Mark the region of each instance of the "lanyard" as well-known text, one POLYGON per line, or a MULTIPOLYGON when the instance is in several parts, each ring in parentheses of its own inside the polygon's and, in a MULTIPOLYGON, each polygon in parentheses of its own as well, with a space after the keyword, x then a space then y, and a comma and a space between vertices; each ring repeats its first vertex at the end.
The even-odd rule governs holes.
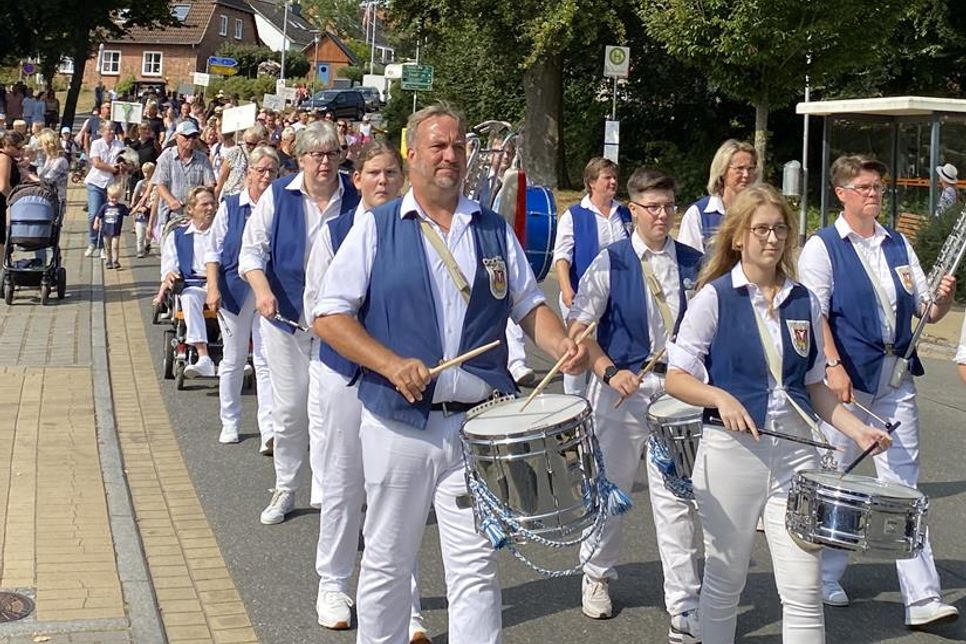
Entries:
POLYGON ((440 259, 444 264, 453 281, 468 305, 471 295, 471 288, 466 278, 460 269, 455 259, 440 237, 428 222, 424 220, 420 220, 420 225, 422 232, 436 252, 440 259))
POLYGON ((667 300, 660 283, 657 279, 655 274, 645 253, 641 258, 641 264, 645 279, 645 283, 656 303, 665 327, 665 331, 669 340, 673 340, 674 326, 673 321, 667 300))
MULTIPOLYGON (((853 249, 860 261, 871 283, 885 317, 886 325, 891 336, 895 336, 896 324, 895 313, 891 304, 876 276, 869 265, 867 259, 861 251, 853 243, 853 249)), ((884 341, 889 338, 883 338, 884 341)))

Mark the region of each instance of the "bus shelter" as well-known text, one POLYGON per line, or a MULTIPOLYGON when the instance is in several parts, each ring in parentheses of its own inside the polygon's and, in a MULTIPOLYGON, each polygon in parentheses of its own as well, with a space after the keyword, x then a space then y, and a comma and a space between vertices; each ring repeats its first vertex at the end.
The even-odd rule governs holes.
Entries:
MULTIPOLYGON (((821 117, 821 225, 826 226, 828 222, 829 201, 833 196, 830 190, 829 171, 831 160, 843 154, 861 154, 870 155, 888 164, 891 176, 884 177, 888 186, 884 210, 890 213, 891 226, 896 225, 900 210, 926 216, 935 212, 939 194, 936 167, 945 163, 953 163, 966 176, 966 100, 909 96, 801 102, 797 104, 796 111, 807 119, 812 116, 821 117)), ((805 150, 809 149, 808 130, 806 126, 805 150)), ((966 187, 966 181, 959 181, 959 187, 966 187)), ((805 158, 802 167, 808 167, 805 158)))

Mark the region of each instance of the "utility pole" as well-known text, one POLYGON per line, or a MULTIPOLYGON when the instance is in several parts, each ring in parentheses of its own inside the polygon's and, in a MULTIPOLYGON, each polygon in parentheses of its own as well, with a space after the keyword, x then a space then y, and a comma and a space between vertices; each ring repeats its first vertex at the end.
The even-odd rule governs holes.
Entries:
POLYGON ((318 66, 318 47, 320 39, 320 34, 319 30, 313 30, 314 52, 314 62, 313 85, 313 94, 315 93, 319 79, 318 66))
POLYGON ((284 0, 283 23, 283 40, 281 52, 281 67, 279 75, 279 79, 283 81, 285 80, 285 72, 286 52, 288 47, 287 36, 288 10, 289 11, 290 0, 284 0))

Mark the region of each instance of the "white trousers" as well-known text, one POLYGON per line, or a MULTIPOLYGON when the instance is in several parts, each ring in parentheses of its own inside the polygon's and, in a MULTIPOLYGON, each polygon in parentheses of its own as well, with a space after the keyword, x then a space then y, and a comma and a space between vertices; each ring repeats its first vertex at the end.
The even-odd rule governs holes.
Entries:
MULTIPOLYGON (((880 480, 898 483, 914 488, 918 485, 920 448, 919 416, 913 377, 907 374, 899 388, 894 389, 888 385, 896 358, 890 357, 884 360, 880 381, 874 396, 856 390, 854 394, 860 403, 884 420, 900 420, 902 425, 894 431, 892 447, 884 453, 873 457, 877 475, 880 480)), ((897 560, 896 564, 902 597, 906 606, 924 600, 941 598, 940 578, 936 569, 928 533, 922 551, 914 558, 897 560)), ((822 581, 839 582, 849 562, 849 552, 827 548, 822 555, 822 581)), ((840 467, 843 468, 861 453, 856 444, 829 426, 823 425, 829 442, 846 449, 838 454, 840 467)), ((853 406, 849 406, 853 413, 869 424, 882 428, 881 424, 853 406)))
MULTIPOLYGON (((699 534, 695 525, 696 516, 692 503, 674 496, 665 486, 661 475, 655 464, 647 457, 647 470, 649 493, 664 577, 665 604, 669 613, 675 615, 697 608, 700 579, 698 572, 699 534)), ((595 431, 603 454, 607 478, 630 494, 650 432, 646 418, 650 397, 664 389, 663 382, 659 376, 651 374, 646 376, 638 392, 615 410, 614 406, 619 398, 617 393, 595 376, 591 377, 587 393, 593 409, 595 431)), ((623 537, 623 516, 608 516, 596 551, 592 552, 592 538, 584 541, 580 549, 581 560, 586 562, 583 569, 585 574, 595 579, 617 579, 616 569, 623 537)))
POLYGON ((512 375, 526 368, 525 337, 522 328, 511 319, 508 319, 506 329, 506 338, 508 353, 508 369, 512 375))
POLYGON ((141 221, 135 221, 136 245, 136 252, 141 253, 145 250, 146 242, 147 222, 141 221))
POLYGON ((243 384, 244 370, 251 342, 253 361, 257 383, 257 418, 261 441, 263 445, 273 436, 272 416, 273 394, 271 388, 271 377, 266 359, 263 336, 263 327, 269 325, 268 321, 255 310, 254 295, 250 293, 236 315, 224 308, 220 308, 219 323, 222 332, 223 356, 218 368, 219 378, 220 418, 223 427, 239 428, 241 413, 241 392, 243 384))
MULTIPOLYGON (((320 578, 319 591, 336 591, 351 594, 350 583, 355 560, 365 498, 362 447, 360 436, 362 405, 358 399, 356 386, 349 387, 347 379, 313 357, 310 367, 309 417, 313 490, 313 505, 320 507, 320 525, 316 557, 316 571, 320 578)), ((416 570, 412 575, 412 614, 418 614, 421 610, 416 570)))
MULTIPOLYGON (((571 395, 575 395, 584 396, 588 385, 590 370, 576 375, 563 374, 564 393, 571 395)), ((565 325, 567 324, 567 320, 569 313, 569 308, 565 305, 561 294, 558 299, 559 308, 565 325)))
MULTIPOLYGON (((782 631, 784 644, 822 644, 825 640, 824 615, 820 585, 820 552, 818 548, 806 550, 795 543, 784 528, 787 495, 794 471, 818 467, 818 457, 816 449, 763 435, 758 443, 748 434, 705 426, 697 457, 693 479, 694 490, 704 534, 705 567, 700 599, 700 614, 704 644, 734 643, 739 599, 745 584, 758 521, 762 516, 783 614, 782 631)), ((808 429, 800 419, 787 416, 783 420, 766 422, 767 428, 808 437, 808 429)))
POLYGON ((205 320, 203 311, 206 298, 206 288, 197 286, 185 287, 180 295, 180 301, 186 327, 186 335, 185 342, 192 345, 202 343, 206 344, 208 340, 205 320))
POLYGON ((263 327, 264 344, 270 373, 273 396, 274 462, 276 477, 275 490, 295 491, 309 451, 308 419, 309 357, 312 344, 310 334, 299 331, 289 333, 266 321, 263 327))
POLYGON ((358 590, 358 642, 366 644, 408 644, 411 597, 411 576, 423 535, 430 505, 435 508, 446 580, 449 622, 449 641, 455 644, 488 644, 501 642, 501 594, 497 571, 497 557, 489 542, 475 531, 472 509, 458 509, 456 498, 467 493, 459 434, 464 414, 447 415, 432 411, 427 427, 423 430, 378 417, 363 408, 361 434, 367 505, 364 533, 366 546, 363 553, 358 590))

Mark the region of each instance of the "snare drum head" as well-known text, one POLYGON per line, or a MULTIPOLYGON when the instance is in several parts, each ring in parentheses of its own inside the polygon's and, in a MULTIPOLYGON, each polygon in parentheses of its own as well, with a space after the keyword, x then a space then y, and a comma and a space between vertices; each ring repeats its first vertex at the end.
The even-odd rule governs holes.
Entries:
POLYGON ((572 420, 589 411, 589 402, 578 396, 559 394, 542 394, 537 396, 525 410, 520 411, 526 402, 526 398, 518 398, 496 403, 486 409, 467 418, 462 429, 464 434, 475 437, 499 437, 530 433, 536 428, 554 427, 572 420))
POLYGON ((921 492, 913 488, 896 483, 881 481, 873 477, 849 474, 842 477, 839 472, 819 470, 798 472, 798 474, 827 488, 840 489, 867 495, 871 497, 880 497, 915 500, 924 497, 921 492))
POLYGON ((656 418, 666 419, 675 418, 690 418, 703 415, 703 409, 683 402, 666 394, 650 404, 648 410, 648 414, 656 418))

